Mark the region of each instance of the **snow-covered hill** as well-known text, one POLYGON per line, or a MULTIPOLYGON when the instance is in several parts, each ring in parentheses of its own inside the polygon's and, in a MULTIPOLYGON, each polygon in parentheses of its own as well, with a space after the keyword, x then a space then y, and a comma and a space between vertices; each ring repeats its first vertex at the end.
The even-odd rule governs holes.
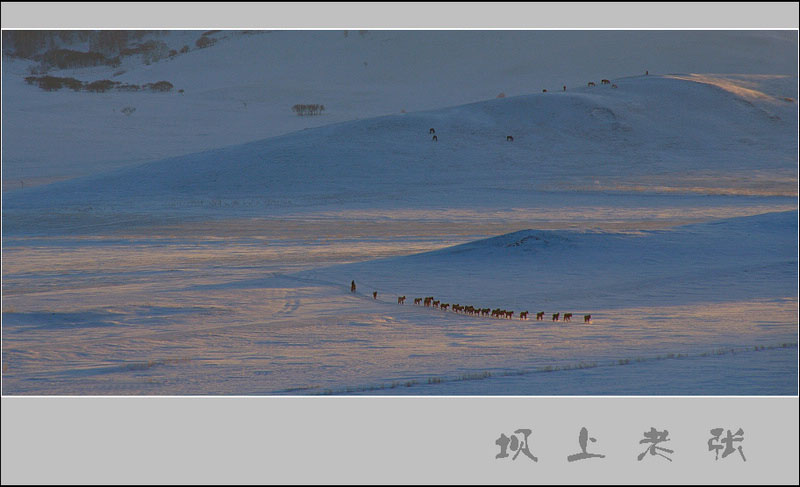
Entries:
POLYGON ((38 208, 61 209, 90 206, 132 211, 212 206, 212 201, 265 213, 275 209, 338 206, 403 207, 527 206, 547 203, 548 193, 577 194, 590 192, 714 194, 777 196, 797 195, 797 104, 765 95, 763 99, 748 99, 712 84, 654 75, 612 80, 618 89, 606 85, 499 99, 432 111, 395 115, 330 125, 255 142, 145 164, 60 183, 4 194, 5 209, 38 208), (433 141, 428 128, 435 128, 438 141, 433 141))
POLYGON ((590 313, 599 309, 622 309, 632 306, 675 306, 787 297, 797 293, 797 211, 791 211, 715 221, 635 234, 599 232, 525 230, 430 252, 310 271, 304 274, 328 282, 344 282, 348 277, 384 295, 434 296, 442 302, 514 310, 590 313))
MULTIPOLYGON (((400 393, 547 394, 797 394, 798 85, 796 32, 551 31, 539 32, 278 32, 215 33, 216 44, 148 64, 129 57, 113 73, 108 66, 59 72, 86 81, 107 78, 137 84, 168 80, 184 93, 43 91, 22 82, 30 62, 3 60, 3 393, 14 394, 255 394, 380 393, 406 386, 400 393), (413 305, 413 298, 432 295, 449 303, 521 311, 576 314, 570 323, 469 316, 413 305), (324 115, 298 118, 290 108, 297 103, 324 103, 324 115)), ((199 32, 165 34, 172 48, 192 43, 199 32)))
POLYGON ((256 238, 244 236, 232 225, 227 236, 191 238, 173 232, 139 233, 126 238, 110 238, 99 231, 88 237, 12 238, 5 240, 3 297, 4 392, 8 394, 505 394, 517 395, 588 394, 797 394, 797 211, 717 221, 637 234, 527 230, 414 255, 321 268, 319 263, 344 249, 385 247, 388 243, 343 226, 322 238, 318 232, 301 239, 289 237, 294 222, 285 222, 283 234, 256 238), (432 296, 450 304, 514 310, 514 319, 472 316, 412 304, 415 297, 432 296), (571 322, 551 321, 550 313, 575 313, 571 322), (529 320, 518 320, 522 310, 530 311, 529 320), (548 313, 543 321, 534 320, 539 310, 548 313), (349 293, 350 280, 357 282, 357 293, 349 293), (591 323, 584 324, 582 314, 591 314, 591 323))
MULTIPOLYGON (((75 93, 66 89, 48 93, 23 82, 34 62, 3 57, 3 189, 9 191, 149 161, 244 143, 333 123, 399 113, 424 111, 493 99, 502 93, 509 97, 557 91, 566 85, 568 92, 604 78, 617 79, 645 74, 690 73, 738 73, 737 81, 776 98, 797 98, 797 81, 781 78, 797 74, 797 36, 791 31, 379 31, 285 31, 217 32, 208 36, 218 41, 205 49, 194 48, 202 31, 172 31, 153 38, 176 50, 189 45, 189 52, 147 64, 138 56, 123 58, 122 66, 51 71, 51 75, 90 81, 106 79, 134 85, 166 80, 176 86, 171 93, 75 93), (298 103, 320 103, 327 106, 323 116, 297 117, 290 108, 298 103), (137 109, 127 116, 122 110, 128 106, 137 109)), ((600 120, 609 114, 595 113, 600 120)), ((64 46, 83 50, 87 46, 64 46)))

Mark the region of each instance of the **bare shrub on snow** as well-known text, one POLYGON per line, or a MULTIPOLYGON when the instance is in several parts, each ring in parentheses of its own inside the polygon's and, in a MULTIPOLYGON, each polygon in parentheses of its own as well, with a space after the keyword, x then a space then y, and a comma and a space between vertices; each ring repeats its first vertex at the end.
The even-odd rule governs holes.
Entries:
POLYGON ((33 85, 36 84, 40 88, 47 91, 56 91, 64 87, 70 88, 74 91, 80 91, 83 87, 83 83, 75 78, 67 78, 48 76, 39 77, 31 76, 25 78, 26 83, 33 85))
POLYGON ((156 92, 166 92, 171 91, 174 86, 173 84, 167 81, 161 81, 154 83, 149 83, 144 85, 144 88, 156 92))
POLYGON ((100 80, 89 83, 85 86, 86 90, 88 91, 101 93, 109 90, 120 83, 109 80, 100 80))
POLYGON ((298 116, 313 115, 318 115, 325 111, 325 106, 320 104, 297 104, 292 107, 292 109, 298 116))
POLYGON ((209 47, 216 43, 216 39, 210 38, 211 37, 201 36, 195 43, 197 47, 201 49, 209 47))

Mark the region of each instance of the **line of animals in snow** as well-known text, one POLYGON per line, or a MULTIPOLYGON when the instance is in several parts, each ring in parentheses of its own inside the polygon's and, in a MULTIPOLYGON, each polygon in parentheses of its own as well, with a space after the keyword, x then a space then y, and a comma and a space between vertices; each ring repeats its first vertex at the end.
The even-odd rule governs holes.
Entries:
MULTIPOLYGON (((602 79, 600 84, 611 85, 611 88, 615 89, 619 87, 615 84, 613 84, 607 79, 602 79)), ((589 87, 595 87, 596 85, 595 83, 590 81, 587 85, 589 87)))
MULTIPOLYGON (((514 311, 497 308, 493 310, 489 308, 477 308, 473 306, 463 306, 459 304, 455 304, 443 303, 439 300, 435 300, 433 296, 414 299, 414 305, 419 305, 436 308, 446 311, 449 309, 453 312, 461 313, 473 316, 489 316, 496 318, 513 319, 514 311)), ((529 311, 519 312, 519 320, 528 320, 529 311)), ((572 313, 563 313, 563 322, 571 322, 572 313)), ((561 317, 561 312, 552 314, 552 321, 559 321, 561 317)), ((406 296, 398 296, 397 303, 401 305, 405 303, 406 296)), ((536 313, 537 321, 544 320, 545 312, 536 313)), ((356 293, 356 285, 354 281, 351 281, 350 292, 356 293)), ((584 315, 584 323, 591 323, 591 315, 584 315)), ((377 300, 377 291, 372 291, 373 299, 377 300)))
MULTIPOLYGON (((464 306, 457 304, 441 303, 441 300, 435 300, 433 296, 414 298, 413 305, 437 308, 445 311, 450 310, 457 313, 461 313, 473 316, 489 316, 495 318, 513 319, 515 312, 498 308, 493 310, 489 308, 477 308, 473 306, 464 306)), ((554 313, 552 316, 552 321, 558 321, 571 322, 572 313, 564 313, 562 318, 562 313, 554 313)), ((519 320, 528 320, 529 311, 524 311, 519 313, 519 320)), ((544 320, 545 312, 537 312, 536 317, 537 321, 544 320)), ((405 303, 406 296, 398 296, 397 303, 401 305, 405 303)), ((591 323, 591 315, 584 315, 584 323, 591 323)), ((376 296, 377 292, 372 294, 376 296)))

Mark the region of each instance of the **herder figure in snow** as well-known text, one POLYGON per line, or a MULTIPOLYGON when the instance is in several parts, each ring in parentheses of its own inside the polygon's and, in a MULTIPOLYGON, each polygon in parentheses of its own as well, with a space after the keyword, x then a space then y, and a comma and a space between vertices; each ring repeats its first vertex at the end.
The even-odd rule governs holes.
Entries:
POLYGON ((351 292, 354 293, 356 292, 356 285, 354 281, 355 280, 351 281, 351 292))

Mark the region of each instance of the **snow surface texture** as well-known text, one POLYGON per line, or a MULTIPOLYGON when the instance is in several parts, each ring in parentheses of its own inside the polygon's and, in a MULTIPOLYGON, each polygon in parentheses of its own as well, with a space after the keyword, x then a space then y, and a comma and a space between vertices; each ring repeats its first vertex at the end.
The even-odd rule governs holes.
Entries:
MULTIPOLYGON (((126 65, 125 82, 171 81, 186 94, 46 93, 21 82, 24 62, 3 60, 3 393, 30 394, 797 394, 797 41, 780 33, 543 32, 517 33, 353 32, 222 34, 216 45, 148 66, 126 65), (515 310, 514 320, 470 316, 412 304, 427 295, 448 303, 515 310), (554 61, 589 45, 629 54, 624 63, 582 54, 569 67, 554 61), (300 102, 325 102, 330 114, 297 118, 287 107, 300 102), (671 40, 653 60, 628 45, 633 37, 643 46, 671 40), (101 111, 135 103, 137 112, 107 120, 101 111), (265 60, 242 67, 233 61, 245 51, 265 60), (681 63, 682 71, 656 76, 656 66, 681 63), (575 314, 570 323, 550 321, 556 312, 575 314), (288 51, 291 59, 317 58, 318 64, 284 63, 288 51), (549 92, 530 88, 533 79, 543 80, 549 92), (81 122, 93 128, 91 135, 75 133, 81 122), (628 76, 637 62, 651 71, 628 76), (254 85, 269 72, 270 89, 254 85), (267 38, 285 51, 264 50, 267 38), (468 59, 482 59, 479 77, 468 59)), ((104 77, 101 67, 79 72, 88 79, 104 77)), ((197 33, 174 33, 176 46, 197 33)))
POLYGON ((784 79, 797 76, 797 38, 793 31, 374 31, 280 31, 220 32, 207 36, 218 40, 211 48, 194 49, 201 31, 173 31, 154 38, 177 50, 188 44, 192 51, 145 66, 139 57, 123 58, 123 66, 52 71, 51 75, 90 81, 105 79, 137 85, 165 80, 176 85, 172 93, 74 93, 68 89, 48 93, 22 82, 35 62, 3 58, 3 189, 8 191, 109 169, 243 143, 343 121, 449 107, 495 98, 502 93, 508 97, 538 93, 545 89, 552 95, 566 86, 568 92, 599 80, 657 73, 739 73, 739 85, 756 77, 762 90, 774 98, 796 97, 797 82, 784 79), (290 110, 294 104, 323 103, 327 110, 320 116, 298 117, 290 110), (127 106, 137 109, 128 117, 121 110, 127 106))

